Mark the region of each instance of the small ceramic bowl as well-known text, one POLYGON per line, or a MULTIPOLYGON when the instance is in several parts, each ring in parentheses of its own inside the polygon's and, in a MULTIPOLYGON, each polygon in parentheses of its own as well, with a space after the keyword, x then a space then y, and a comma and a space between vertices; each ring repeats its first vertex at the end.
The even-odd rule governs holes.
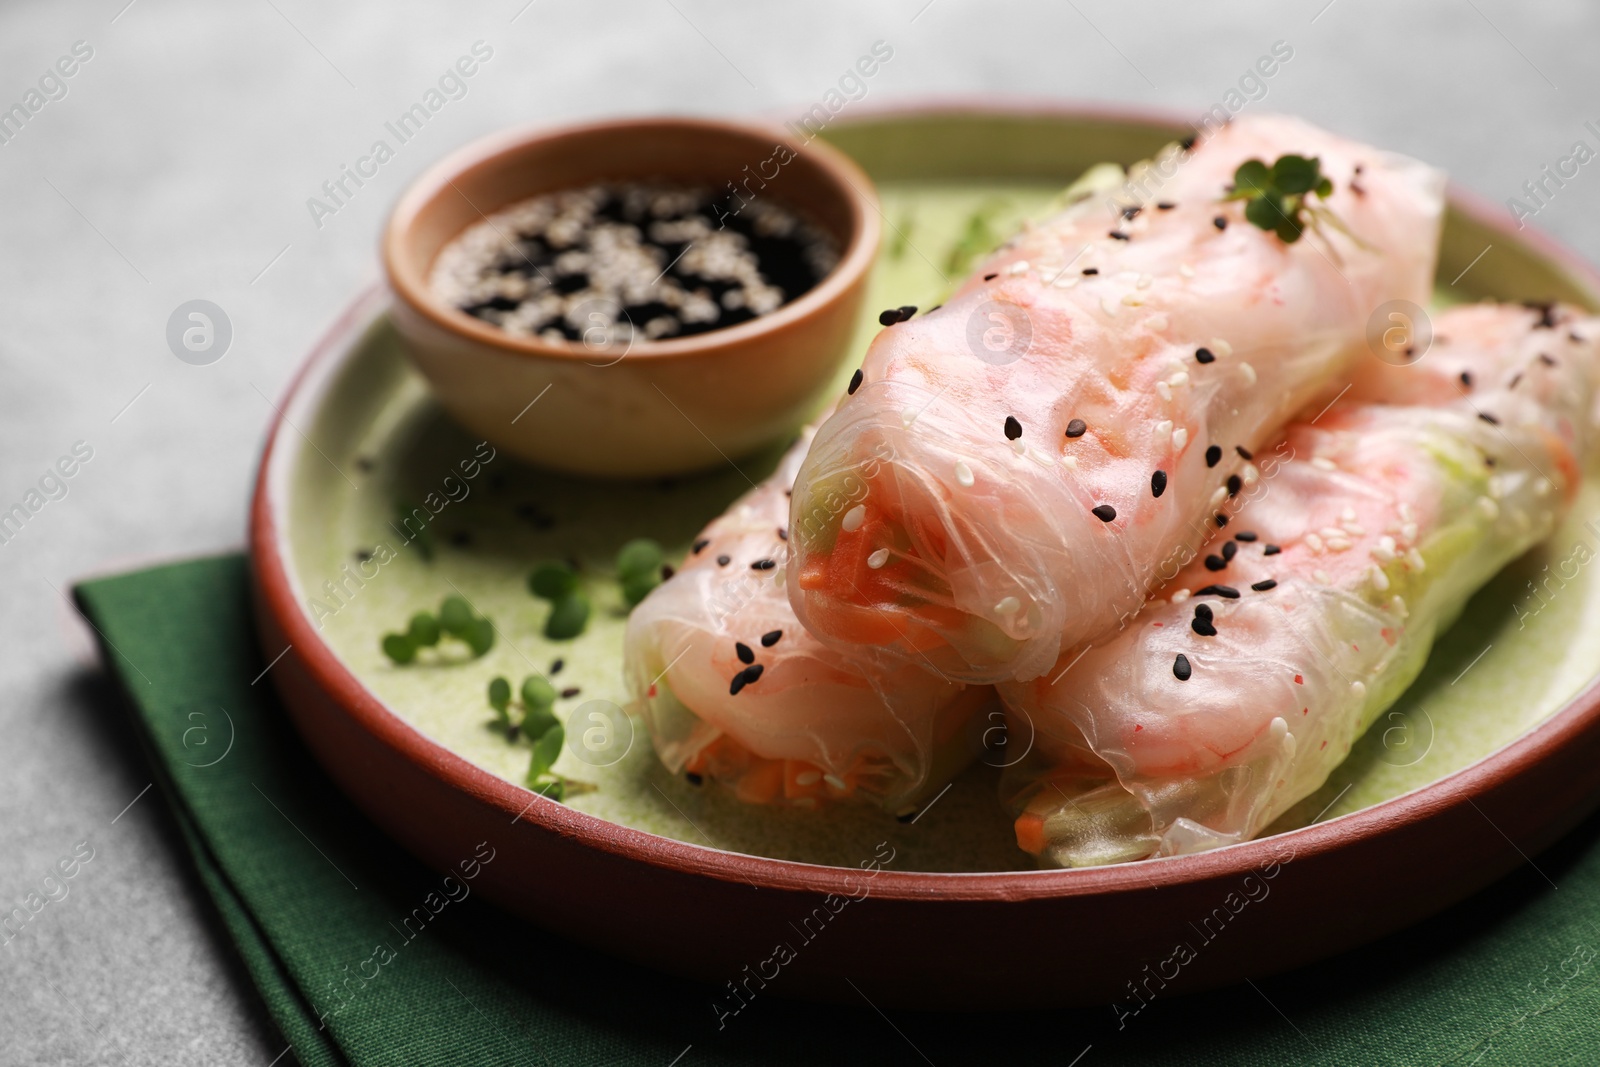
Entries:
POLYGON ((656 476, 711 467, 788 434, 815 411, 851 339, 880 235, 880 216, 870 179, 845 156, 818 140, 803 144, 782 130, 707 120, 655 118, 500 134, 466 146, 427 171, 402 195, 383 234, 382 260, 395 298, 393 318, 415 364, 429 380, 446 411, 471 430, 525 462, 578 474, 617 477, 656 476), (655 179, 744 190, 740 195, 767 196, 802 214, 833 237, 842 253, 836 268, 813 289, 769 314, 726 328, 678 339, 636 341, 627 349, 515 336, 437 300, 427 283, 436 256, 450 240, 487 215, 529 197, 601 181, 655 179))

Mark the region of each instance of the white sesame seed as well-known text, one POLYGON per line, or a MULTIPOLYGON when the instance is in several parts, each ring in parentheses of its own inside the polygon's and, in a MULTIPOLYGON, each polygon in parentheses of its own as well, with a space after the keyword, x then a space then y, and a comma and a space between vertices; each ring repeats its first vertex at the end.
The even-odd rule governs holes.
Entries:
POLYGON ((1012 449, 1017 455, 1023 455, 1026 451, 1027 445, 1020 438, 1009 442, 1012 449))
POLYGON ((1156 391, 1163 401, 1170 402, 1173 397, 1172 388, 1167 382, 1158 380, 1155 385, 1156 391))
POLYGON ((1184 602, 1192 595, 1190 590, 1186 589, 1179 589, 1172 594, 1170 598, 1170 603, 1176 604, 1184 602))
POLYGON ((1356 699, 1364 699, 1366 691, 1366 687, 1364 683, 1359 680, 1351 681, 1350 689, 1356 699))
POLYGON ((1330 460, 1325 457, 1317 456, 1312 458, 1311 462, 1312 466, 1319 470, 1328 471, 1333 471, 1337 469, 1335 464, 1330 460))
POLYGON ((1141 290, 1150 288, 1154 280, 1151 275, 1145 274, 1140 276, 1135 286, 1141 290))
POLYGON ((1488 496, 1480 496, 1475 502, 1478 511, 1488 520, 1492 522, 1498 518, 1500 509, 1497 503, 1488 496))
POLYGON ((1318 531, 1321 536, 1325 538, 1342 538, 1345 532, 1341 529, 1337 527, 1328 526, 1322 528, 1318 531))
POLYGON ((1052 283, 1056 288, 1067 289, 1077 285, 1080 279, 1079 275, 1074 274, 1064 271, 1052 283))
POLYGON ((1259 481, 1260 475, 1259 469, 1252 463, 1246 463, 1242 469, 1241 473, 1242 481, 1247 486, 1253 486, 1259 481))
POLYGON ((1171 420, 1161 420, 1154 425, 1154 436, 1163 437, 1170 435, 1173 431, 1173 424, 1171 420))
POLYGON ((1256 384, 1258 377, 1253 367, 1247 362, 1241 362, 1239 365, 1241 373, 1245 380, 1247 385, 1252 385, 1256 384))
POLYGON ((1415 541, 1418 533, 1417 523, 1408 521, 1402 524, 1400 531, 1401 540, 1410 543, 1415 541))
POLYGON ((846 532, 853 532, 857 530, 863 525, 865 518, 865 505, 857 505, 845 513, 841 523, 841 528, 846 532))
POLYGON ((830 773, 823 776, 823 781, 832 788, 839 791, 844 791, 847 787, 846 782, 841 778, 830 773))
POLYGON ((1343 551, 1347 550, 1352 546, 1352 542, 1342 536, 1327 539, 1326 544, 1330 551, 1343 551))
POLYGON ((888 548, 880 548, 868 556, 867 563, 869 569, 881 569, 887 562, 890 554, 888 548))
POLYGON ((818 771, 813 770, 802 772, 797 774, 795 780, 798 785, 805 786, 810 786, 816 784, 822 780, 822 773, 818 771))
POLYGON ((1017 275, 1025 273, 1029 270, 1030 265, 1027 260, 1019 260, 1009 265, 1004 271, 1009 275, 1017 275))
POLYGON ((1421 573, 1425 571, 1425 562, 1419 551, 1413 547, 1407 551, 1405 558, 1408 565, 1414 572, 1421 573))
POLYGON ((1380 592, 1388 590, 1390 586, 1388 577, 1383 569, 1374 564, 1369 567, 1369 580, 1376 590, 1380 592))
POLYGON ((1331 580, 1326 571, 1320 569, 1313 571, 1313 576, 1314 580, 1323 585, 1327 585, 1331 584, 1331 580))
POLYGON ((1210 347, 1214 354, 1220 358, 1226 358, 1232 355, 1233 350, 1231 344, 1225 340, 1218 338, 1213 338, 1210 343, 1210 347))
POLYGON ((1189 376, 1187 372, 1180 370, 1167 379, 1167 383, 1172 387, 1176 388, 1184 386, 1189 383, 1189 376))
POLYGON ((920 413, 919 410, 911 407, 907 407, 901 410, 901 419, 903 427, 909 428, 916 420, 920 413))
POLYGON ((1154 332, 1158 333, 1163 332, 1168 328, 1169 322, 1168 318, 1164 313, 1156 312, 1149 316, 1146 322, 1147 327, 1154 332))
POLYGON ((1135 293, 1126 293, 1121 299, 1122 304, 1132 307, 1136 307, 1143 306, 1144 301, 1140 296, 1135 293))
POLYGON ((963 487, 972 487, 975 481, 973 473, 969 465, 963 460, 958 460, 955 464, 954 469, 955 477, 958 484, 963 487))
POLYGON ((1191 278, 1195 277, 1195 273, 1192 267, 1186 263, 1180 263, 1178 270, 1179 274, 1186 278, 1191 278))
POLYGON ((1308 547, 1315 553, 1320 553, 1324 551, 1324 545, 1322 540, 1316 533, 1309 533, 1305 535, 1304 540, 1308 547))
POLYGON ((1276 716, 1271 721, 1269 725, 1269 731, 1273 740, 1282 741, 1288 733, 1288 725, 1286 720, 1280 716, 1276 716))
POLYGON ((1020 600, 1013 596, 1007 596, 994 605, 994 613, 1003 617, 1008 617, 1017 613, 1020 609, 1020 600))
POLYGON ((1354 522, 1347 522, 1342 524, 1345 532, 1353 536, 1364 536, 1366 532, 1365 528, 1359 524, 1354 522))
POLYGON ((1116 316, 1118 307, 1109 297, 1103 296, 1100 299, 1100 305, 1102 312, 1108 316, 1116 316))
POLYGON ((1389 605, 1391 612, 1403 619, 1409 615, 1408 608, 1403 598, 1397 594, 1391 598, 1389 605))
POLYGON ((1398 511, 1402 521, 1410 522, 1414 517, 1412 506, 1407 502, 1403 501, 1399 504, 1398 511))
POLYGON ((1370 554, 1373 558, 1381 563, 1388 563, 1396 558, 1396 543, 1393 537, 1384 534, 1379 540, 1377 544, 1370 550, 1370 554))
POLYGON ((1357 520, 1358 516, 1355 510, 1351 507, 1346 506, 1341 512, 1340 519, 1344 522, 1353 522, 1357 520))
POLYGON ((1173 430, 1171 434, 1171 438, 1172 446, 1175 451, 1180 451, 1185 447, 1187 440, 1188 432, 1186 427, 1180 427, 1173 430))
POLYGON ((1065 467, 1072 470, 1076 470, 1078 466, 1078 460, 1076 455, 1068 454, 1064 454, 1061 458, 1060 462, 1065 467))
POLYGON ((1211 497, 1209 506, 1214 509, 1220 505, 1227 496, 1225 487, 1218 487, 1213 493, 1211 497))

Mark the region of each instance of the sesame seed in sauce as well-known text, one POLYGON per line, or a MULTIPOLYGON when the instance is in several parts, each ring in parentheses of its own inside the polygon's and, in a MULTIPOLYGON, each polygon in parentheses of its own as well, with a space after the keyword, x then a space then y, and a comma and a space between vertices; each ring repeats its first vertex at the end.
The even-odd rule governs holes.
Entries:
POLYGON ((1116 517, 1116 509, 1110 505, 1102 504, 1091 509, 1093 515, 1105 523, 1111 523, 1116 517))
POLYGON ((1252 531, 1241 531, 1234 535, 1234 539, 1239 542, 1250 543, 1257 541, 1258 535, 1252 531))
POLYGON ((694 542, 692 549, 692 554, 698 554, 710 544, 709 539, 701 538, 694 542))
POLYGON ((746 684, 743 671, 741 671, 731 679, 729 691, 731 695, 737 695, 746 684))
POLYGON ((1226 514, 1218 514, 1213 518, 1218 528, 1224 528, 1228 525, 1229 518, 1226 514))
POLYGON ((1222 216, 1218 216, 1213 219, 1213 224, 1217 230, 1222 231, 1226 229, 1227 225, 1227 219, 1222 216))
POLYGON ((1015 441, 1022 436, 1022 427, 1020 423, 1014 416, 1008 415, 1005 420, 1004 425, 1004 433, 1007 439, 1015 441))
POLYGON ((1086 432, 1087 428, 1086 423, 1081 419, 1075 418, 1070 420, 1066 428, 1065 436, 1069 438, 1075 438, 1083 436, 1086 432))
POLYGON ((880 326, 889 327, 904 320, 899 309, 889 309, 880 313, 879 318, 880 326))
POLYGON ((1271 578, 1251 584, 1252 591, 1262 592, 1269 591, 1277 586, 1277 581, 1271 578))
POLYGON ((1195 357, 1200 364, 1208 364, 1213 362, 1216 358, 1213 352, 1209 349, 1205 347, 1201 347, 1196 350, 1195 357))
POLYGON ((754 655, 753 650, 742 642, 736 642, 735 646, 736 654, 739 660, 747 665, 754 662, 754 655))
POLYGON ((1275 544, 1266 544, 1263 549, 1263 555, 1270 556, 1278 554, 1282 551, 1281 547, 1275 544))
POLYGON ((1098 268, 1092 267, 1084 268, 1081 273, 1085 276, 1094 276, 1100 273, 1098 268))
POLYGON ((760 642, 762 646, 770 648, 780 640, 784 632, 780 629, 771 631, 762 635, 760 642))
POLYGON ((1188 681, 1192 675, 1192 668, 1188 659, 1184 654, 1178 653, 1175 659, 1173 669, 1174 676, 1181 681, 1188 681))
POLYGON ((1207 570, 1214 572, 1223 570, 1227 567, 1228 561, 1221 556, 1216 554, 1208 554, 1204 560, 1204 564, 1207 570))
POLYGON ((1214 584, 1195 591, 1195 596, 1208 595, 1216 595, 1228 599, 1238 599, 1240 595, 1237 589, 1230 586, 1214 584))
POLYGON ((1156 470, 1152 475, 1151 484, 1152 496, 1156 498, 1161 497, 1167 486, 1168 480, 1166 472, 1162 470, 1156 470))
POLYGON ((1227 479, 1226 486, 1230 497, 1237 496, 1242 488, 1242 478, 1237 474, 1233 474, 1227 479))
POLYGON ((765 666, 761 664, 755 664, 746 668, 742 673, 746 685, 752 684, 761 678, 765 666))
POLYGON ((847 389, 847 395, 853 395, 862 383, 864 378, 864 374, 862 370, 858 368, 854 373, 847 389))
POLYGON ((764 571, 773 569, 776 565, 772 559, 761 559, 754 562, 750 565, 752 570, 764 571))
POLYGON ((1206 464, 1208 468, 1215 467, 1222 457, 1222 449, 1218 446, 1214 444, 1207 448, 1205 455, 1206 464))
POLYGON ((1224 559, 1231 562, 1235 556, 1239 547, 1231 540, 1222 545, 1221 554, 1224 559))
POLYGON ((1217 636, 1217 630, 1214 624, 1213 617, 1207 605, 1202 604, 1197 607, 1204 607, 1208 609, 1203 615, 1197 610, 1196 614, 1191 623, 1191 630, 1199 636, 1217 636))
POLYGON ((1253 460, 1253 453, 1241 446, 1235 446, 1236 453, 1242 458, 1248 462, 1253 460))

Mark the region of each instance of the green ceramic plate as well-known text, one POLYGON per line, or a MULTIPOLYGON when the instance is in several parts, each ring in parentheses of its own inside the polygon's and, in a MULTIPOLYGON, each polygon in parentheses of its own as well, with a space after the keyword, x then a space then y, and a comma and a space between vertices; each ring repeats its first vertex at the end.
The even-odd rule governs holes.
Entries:
MULTIPOLYGON (((625 701, 620 654, 626 614, 611 569, 618 546, 632 537, 652 537, 680 556, 701 526, 773 466, 781 446, 704 476, 638 484, 587 483, 540 472, 490 453, 444 417, 407 363, 380 308, 335 368, 313 419, 296 427, 313 443, 292 475, 288 541, 291 569, 322 638, 371 692, 427 737, 495 775, 520 783, 531 758, 527 740, 510 741, 496 726, 484 695, 490 678, 545 674, 571 694, 556 703, 563 718, 588 700, 625 701), (396 667, 379 651, 382 636, 457 591, 494 620, 500 639, 483 659, 396 667), (541 636, 548 606, 528 594, 524 580, 533 564, 551 558, 577 561, 596 611, 585 634, 557 643, 541 636), (408 541, 394 521, 401 502, 432 511, 425 538, 408 541), (359 584, 345 577, 365 554, 378 575, 359 584), (463 477, 462 461, 479 460, 475 478, 463 477)), ((1590 478, 1569 521, 1547 545, 1515 564, 1484 589, 1439 643, 1421 679, 1359 745, 1326 786, 1275 824, 1282 830, 1347 813, 1418 788, 1487 756, 1550 715, 1591 678, 1600 659, 1600 584, 1587 562, 1600 554, 1600 481, 1590 478)), ((866 307, 936 304, 959 269, 959 248, 983 230, 1001 238, 1094 161, 1140 159, 1166 139, 1146 129, 1078 120, 1068 136, 1057 116, 1021 114, 973 118, 950 114, 879 117, 829 134, 876 178, 889 227, 866 307)), ((603 819, 679 840, 762 856, 850 866, 885 839, 893 841, 901 870, 996 871, 1027 868, 996 798, 996 772, 975 766, 911 830, 878 811, 847 808, 818 813, 742 807, 714 788, 699 788, 663 772, 641 731, 626 757, 609 767, 588 767, 567 750, 556 770, 598 787, 568 803, 603 819)), ((1439 276, 1447 283, 1492 244, 1456 286, 1441 285, 1441 300, 1557 297, 1596 307, 1597 295, 1544 247, 1510 238, 1453 212, 1447 221, 1439 276)), ((841 389, 878 324, 865 317, 840 371, 841 389)))

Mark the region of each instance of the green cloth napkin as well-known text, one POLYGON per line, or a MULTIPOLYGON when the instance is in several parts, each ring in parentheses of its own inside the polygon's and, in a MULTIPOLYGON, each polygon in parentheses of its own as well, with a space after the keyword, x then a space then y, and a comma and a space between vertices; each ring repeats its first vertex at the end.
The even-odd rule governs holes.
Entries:
MULTIPOLYGON (((713 1005, 717 990, 624 964, 520 923, 474 896, 448 905, 411 941, 398 930, 402 920, 441 880, 382 836, 317 769, 284 717, 251 630, 244 559, 231 556, 177 564, 77 586, 78 603, 99 632, 106 661, 127 693, 157 781, 187 841, 200 877, 294 1054, 306 1065, 430 1064, 639 1065, 874 1063, 955 1065, 1022 1062, 1062 1064, 1595 1064, 1600 1055, 1600 820, 1592 819, 1556 847, 1479 896, 1406 933, 1302 971, 1194 997, 1157 999, 1121 1027, 1112 1008, 1000 1014, 881 1012, 842 986, 844 1006, 817 1006, 763 996, 719 1029, 713 1005), (390 948, 387 964, 365 964, 379 944, 390 948)), ((995 945, 998 954, 1028 952, 1028 945, 995 945)))

